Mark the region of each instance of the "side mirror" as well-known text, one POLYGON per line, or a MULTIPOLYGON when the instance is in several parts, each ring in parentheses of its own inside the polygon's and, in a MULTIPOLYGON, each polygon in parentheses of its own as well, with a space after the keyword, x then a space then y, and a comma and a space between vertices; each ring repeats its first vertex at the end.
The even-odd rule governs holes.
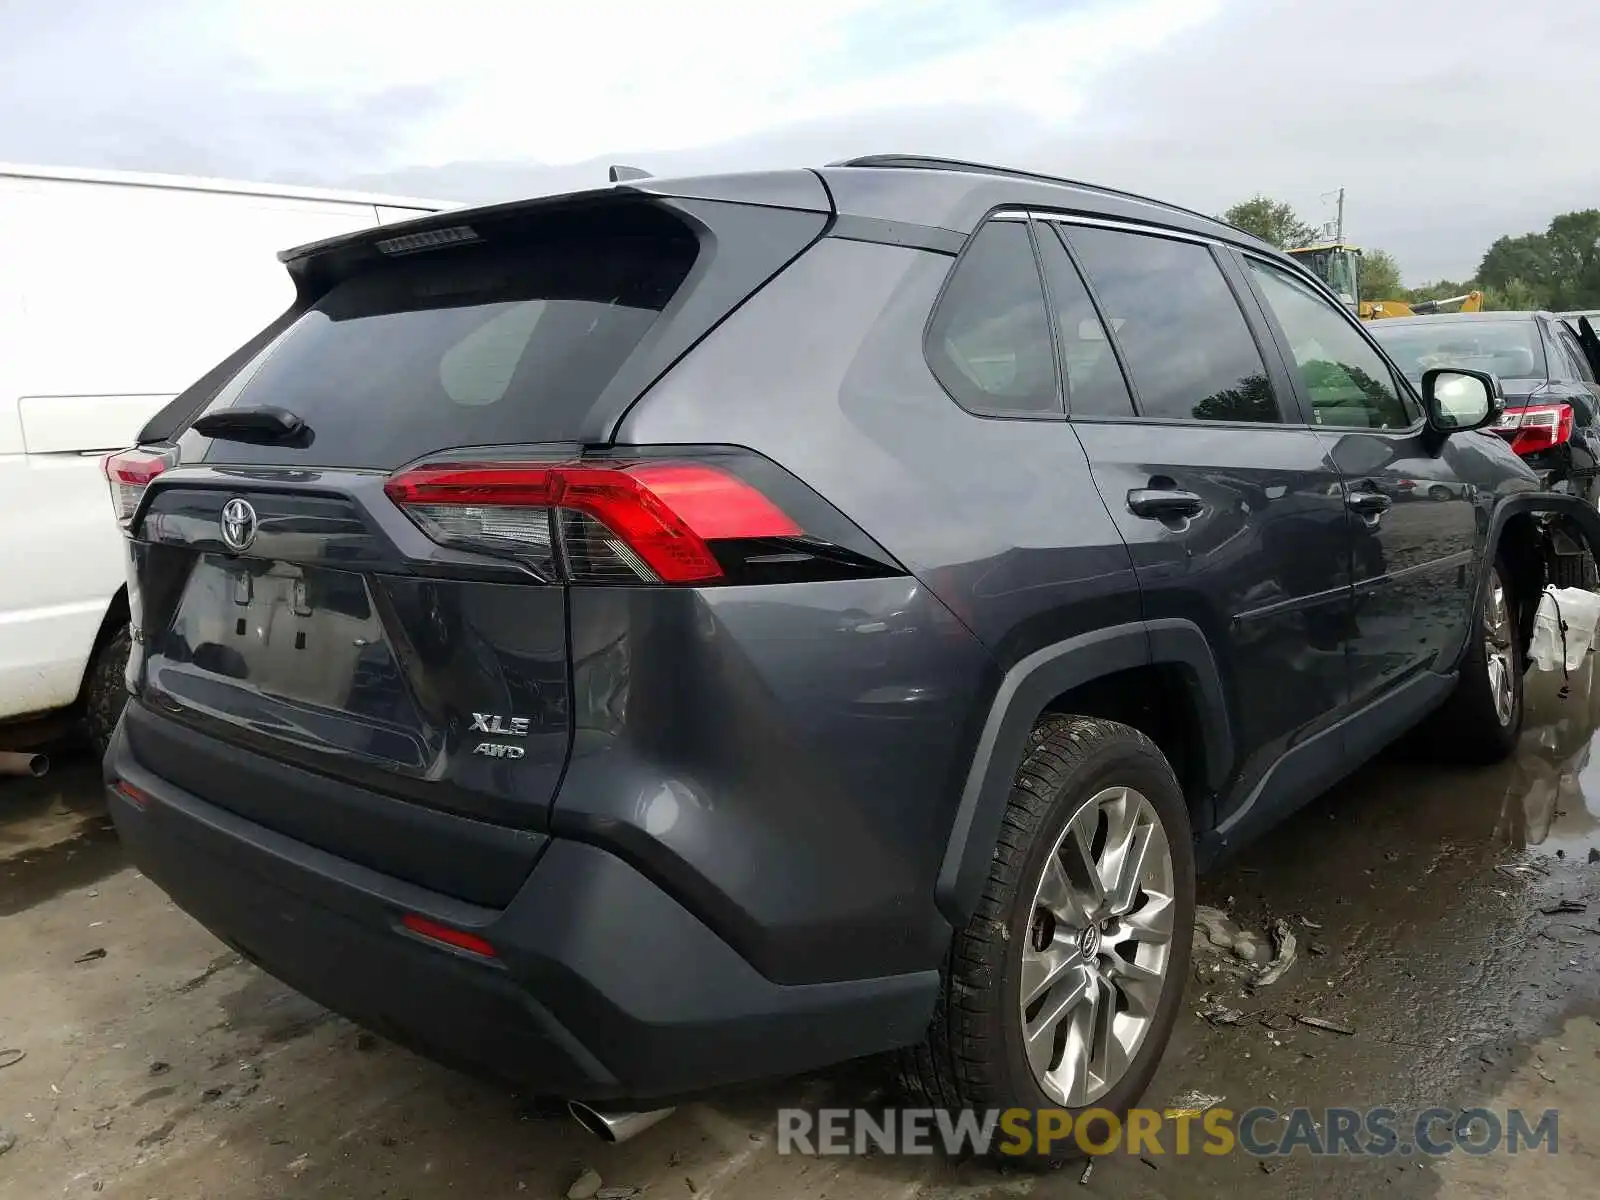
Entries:
POLYGON ((1433 430, 1443 435, 1481 428, 1497 421, 1504 411, 1504 395, 1497 378, 1491 374, 1464 368, 1443 367, 1426 369, 1422 377, 1422 391, 1427 410, 1428 423, 1433 430))

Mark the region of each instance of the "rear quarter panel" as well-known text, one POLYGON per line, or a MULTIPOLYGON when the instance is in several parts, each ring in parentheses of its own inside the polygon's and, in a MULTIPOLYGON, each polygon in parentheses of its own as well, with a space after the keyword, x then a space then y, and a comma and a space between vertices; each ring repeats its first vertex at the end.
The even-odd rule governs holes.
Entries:
POLYGON ((681 825, 655 833, 649 805, 608 816, 628 827, 638 856, 690 862, 724 892, 701 905, 764 913, 741 933, 764 970, 909 970, 937 963, 944 947, 933 888, 977 739, 1004 670, 1038 649, 1092 629, 1137 620, 1137 594, 1128 555, 1089 476, 1082 447, 1066 421, 981 419, 957 407, 932 376, 922 353, 923 326, 953 259, 918 249, 825 238, 729 318, 647 394, 619 426, 622 444, 735 444, 757 449, 815 489, 911 570, 912 579, 877 582, 851 601, 833 584, 809 596, 708 589, 673 618, 675 631, 599 607, 577 594, 572 606, 578 732, 568 778, 551 822, 557 833, 597 791, 573 786, 607 760, 586 747, 583 712, 591 657, 580 640, 619 630, 612 653, 638 681, 680 649, 689 659, 655 684, 656 702, 643 706, 635 686, 601 744, 627 743, 642 761, 669 764, 690 793, 674 801, 681 825), (684 739, 662 739, 641 717, 650 711, 678 724, 710 721, 725 741, 701 731, 694 763, 670 763, 684 739), (719 848, 741 867, 720 866, 712 849, 725 829, 737 829, 739 845, 719 848), (836 958, 826 967, 807 953, 831 940, 836 958))
POLYGON ((1072 427, 1064 420, 1014 420, 973 416, 956 405, 934 378, 921 351, 924 325, 953 258, 929 251, 825 238, 729 319, 650 392, 620 425, 619 442, 654 444, 720 442, 753 447, 807 482, 907 566, 986 645, 1002 670, 1039 648, 1093 628, 1134 620, 1126 604, 1135 587, 1128 554, 1089 475, 1085 454, 1072 427))

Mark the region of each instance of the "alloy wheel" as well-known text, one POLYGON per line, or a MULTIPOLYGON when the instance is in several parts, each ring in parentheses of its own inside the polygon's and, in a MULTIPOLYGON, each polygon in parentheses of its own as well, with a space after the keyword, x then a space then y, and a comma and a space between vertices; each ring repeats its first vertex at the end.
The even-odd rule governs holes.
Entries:
POLYGON ((1484 655, 1491 695, 1497 719, 1502 726, 1510 726, 1515 710, 1515 668, 1512 651, 1512 627, 1504 586, 1498 568, 1491 572, 1483 619, 1484 655))
POLYGON ((1171 955, 1175 906, 1173 860, 1167 834, 1150 800, 1135 789, 1112 786, 1093 795, 1071 818, 1045 861, 1033 898, 1027 942, 1022 955, 1020 1005, 1024 1043, 1030 1065, 1041 1088, 1059 1103, 1076 1108, 1095 1102, 1124 1076, 1155 1018, 1171 955))

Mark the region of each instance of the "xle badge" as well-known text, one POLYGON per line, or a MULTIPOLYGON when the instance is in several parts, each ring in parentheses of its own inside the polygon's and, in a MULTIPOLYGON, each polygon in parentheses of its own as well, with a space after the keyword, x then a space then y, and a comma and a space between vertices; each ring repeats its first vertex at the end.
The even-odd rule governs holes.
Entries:
MULTIPOLYGON (((526 738, 529 732, 530 719, 521 717, 506 718, 495 714, 472 713, 471 731, 481 733, 509 737, 526 738)), ((478 743, 472 751, 474 755, 499 759, 516 760, 526 757, 524 747, 491 742, 478 743)))
POLYGON ((519 717, 504 718, 494 714, 472 713, 471 731, 502 736, 527 737, 531 719, 519 717))

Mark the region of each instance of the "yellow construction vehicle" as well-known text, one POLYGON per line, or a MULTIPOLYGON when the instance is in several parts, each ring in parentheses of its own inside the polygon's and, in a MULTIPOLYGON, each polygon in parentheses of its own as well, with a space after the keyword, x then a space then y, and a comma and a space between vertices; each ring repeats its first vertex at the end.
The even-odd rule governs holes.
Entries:
POLYGON ((1412 303, 1391 300, 1361 302, 1358 307, 1358 315, 1363 319, 1368 319, 1431 314, 1441 312, 1452 306, 1458 306, 1454 311, 1465 312, 1477 312, 1482 310, 1483 295, 1482 291, 1473 291, 1459 296, 1412 303))
POLYGON ((1360 261, 1363 251, 1356 246, 1340 242, 1330 242, 1292 248, 1286 251, 1326 284, 1349 307, 1356 308, 1359 302, 1358 285, 1360 261))
POLYGON ((1458 304, 1460 312, 1476 312, 1482 309, 1483 293, 1477 290, 1460 296, 1411 304, 1401 300, 1362 300, 1358 286, 1360 261, 1363 251, 1357 246, 1340 242, 1329 242, 1294 248, 1287 251, 1324 282, 1364 320, 1435 313, 1458 304))

